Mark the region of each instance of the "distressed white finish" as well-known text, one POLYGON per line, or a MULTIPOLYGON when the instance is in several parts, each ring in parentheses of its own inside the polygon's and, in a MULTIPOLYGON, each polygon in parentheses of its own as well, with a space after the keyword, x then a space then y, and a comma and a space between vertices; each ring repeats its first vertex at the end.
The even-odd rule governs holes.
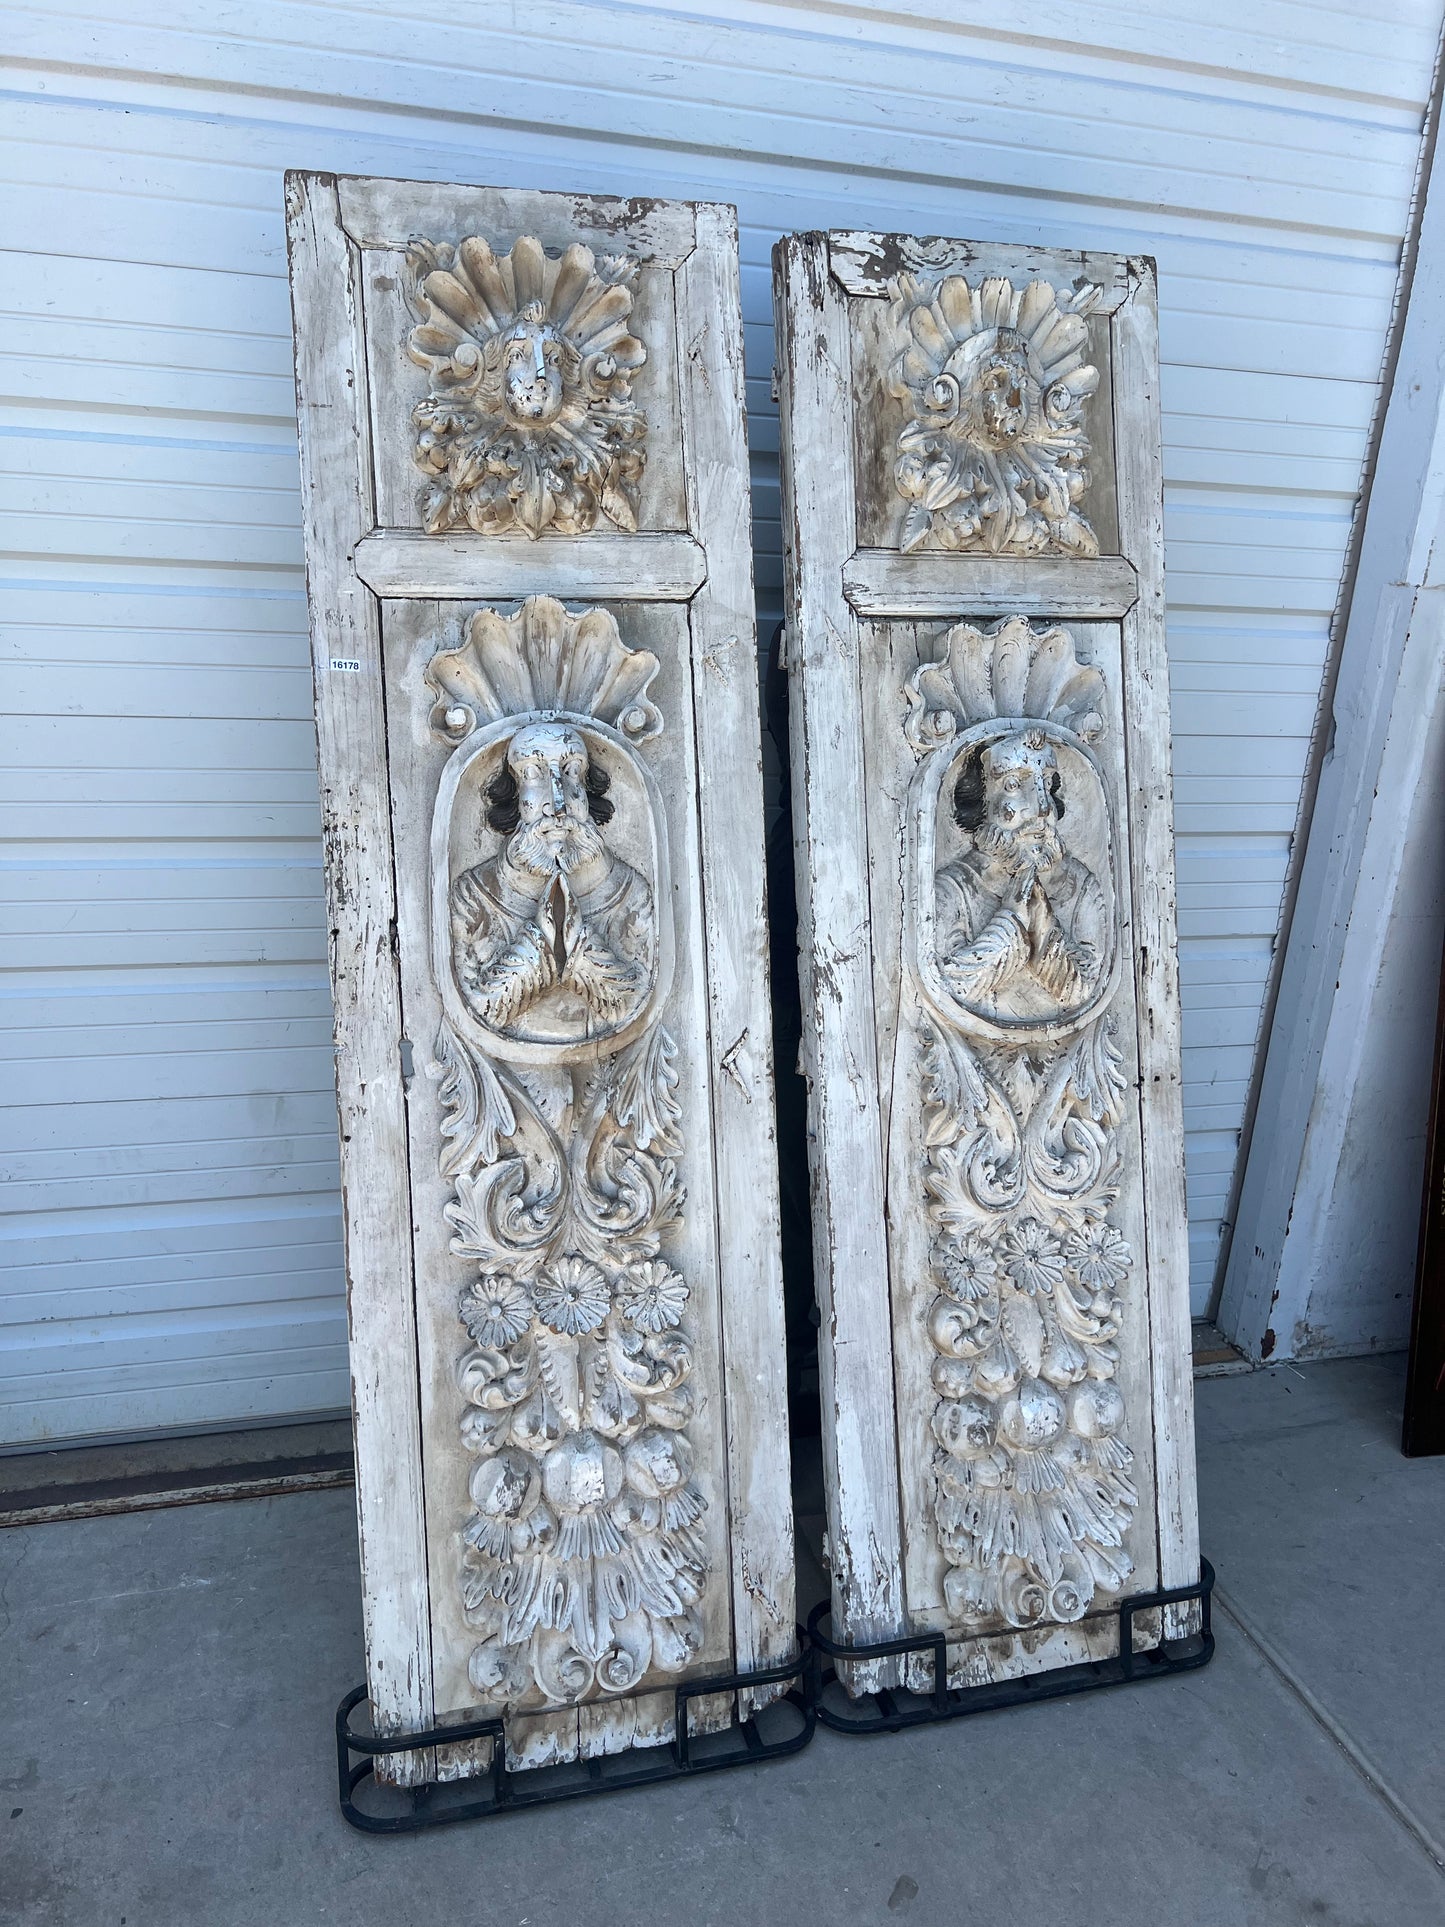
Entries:
POLYGON ((656 600, 689 602, 707 577, 707 561, 701 546, 688 534, 651 532, 625 537, 599 532, 585 537, 586 547, 574 546, 563 536, 550 539, 545 556, 516 541, 503 544, 472 535, 432 537, 394 530, 376 530, 363 537, 356 550, 357 575, 379 596, 405 597, 423 594, 466 596, 481 593, 507 600, 546 590, 566 596, 585 592, 600 600, 627 598, 641 570, 656 600))
MULTIPOLYGON (((948 1630, 962 1681, 1048 1667, 1109 1647, 1109 1622, 1092 1618, 1124 1593, 1197 1576, 1168 739, 1163 684, 1163 585, 1153 267, 1147 260, 1106 264, 1112 302, 1080 393, 1108 395, 1086 462, 1072 400, 1047 408, 1017 321, 1037 317, 1066 351, 1056 380, 1078 368, 1083 323, 1056 304, 1069 260, 1037 249, 1012 287, 986 244, 971 247, 984 302, 961 285, 929 297, 924 325, 913 271, 868 272, 916 252, 897 238, 848 235, 841 280, 824 235, 790 237, 775 254, 792 687, 798 717, 793 770, 823 1367, 825 1453, 835 1618, 850 1631, 948 1630), (936 451, 937 508, 954 514, 947 539, 1075 553, 1110 528, 1139 588, 1112 620, 1059 606, 1061 577, 1028 557, 1010 562, 1016 607, 990 626, 967 619, 981 558, 955 553, 934 560, 920 605, 888 620, 848 609, 845 586, 854 536, 890 512, 895 421, 884 400, 917 401, 895 378, 901 342, 935 340, 949 314, 978 323, 936 378, 942 413, 960 418, 966 377, 978 443, 936 451), (950 627, 935 619, 947 567, 957 568, 950 627), (1040 418, 1061 423, 1060 444, 1037 440, 1040 418), (1046 620, 1030 605, 1036 565, 1046 620)), ((931 534, 907 508, 900 536, 931 534)), ((1088 588, 1088 557, 1066 579, 1088 588)))
POLYGON ((791 758, 803 1035, 799 1067, 808 1081, 814 1284, 820 1319, 819 1367, 830 1567, 838 1636, 863 1644, 895 1633, 903 1613, 901 1521, 895 1449, 884 1165, 884 1113, 878 1066, 867 874, 867 776, 858 708, 860 627, 843 593, 842 569, 853 544, 854 486, 848 393, 851 356, 846 305, 828 275, 825 246, 818 237, 791 237, 778 244, 774 285, 784 514, 791 758))
MULTIPOLYGON (((424 1724, 434 1709, 422 1497, 420 1416, 413 1360, 417 1345, 401 1050, 402 1028, 386 747, 381 701, 382 657, 377 604, 352 573, 349 557, 371 518, 372 452, 368 422, 355 403, 365 384, 366 354, 358 262, 339 224, 333 184, 287 182, 288 237, 296 285, 296 381, 309 564, 309 587, 335 1030, 357 1501, 370 1703, 380 1731, 424 1724), (359 663, 356 676, 332 674, 334 658, 359 663)), ((419 1762, 407 1755, 397 1777, 415 1778, 419 1762)))
POLYGON ((476 1266, 459 1291, 455 1369, 461 1438, 474 1458, 459 1585, 472 1645, 466 1674, 482 1700, 522 1711, 634 1693, 649 1674, 681 1674, 700 1651, 711 1563, 701 1521, 710 1503, 694 1476, 692 1286, 669 1262, 687 1203, 682 1175, 694 1160, 678 1096, 678 1045, 661 1020, 673 977, 672 878, 663 801, 638 750, 666 726, 647 693, 661 666, 649 651, 628 648, 606 610, 569 613, 554 598, 532 597, 508 618, 487 610, 471 617, 462 647, 439 649, 426 670, 433 732, 451 751, 438 784, 431 840, 432 981, 442 1000, 434 1073, 444 1081, 438 1163, 453 1192, 444 1209, 452 1254, 476 1266), (554 836, 535 812, 561 797, 577 803, 554 836), (492 854, 473 865, 478 839, 492 854))
POLYGON ((1127 1406, 1115 1382, 1134 1255, 1115 1218, 1131 1145, 1119 1135, 1128 1091, 1112 1012, 1122 961, 1118 836, 1107 773, 1109 692, 1101 672, 1077 656, 1073 634, 1013 615, 985 633, 965 622, 945 633, 909 679, 907 736, 919 763, 907 799, 908 872, 904 881, 903 960, 917 1004, 924 1118, 923 1198, 932 1236, 926 1325, 932 1347, 933 1525, 944 1559, 943 1598, 948 1620, 966 1627, 1078 1621, 1100 1598, 1121 1593, 1134 1568, 1125 1546, 1138 1496, 1127 1406), (1035 835, 1021 845, 1010 826, 1018 810, 1035 835))
MULTIPOLYGON (((357 1406, 358 1501, 364 1542, 381 1542, 367 1653, 374 1692, 406 1656, 406 1690, 377 1706, 400 1729, 469 1705, 505 1713, 509 1759, 535 1765, 667 1740, 678 1677, 769 1663, 792 1647, 792 1554, 762 900, 762 818, 744 487, 735 229, 728 210, 519 196, 533 229, 504 255, 478 231, 484 213, 511 231, 506 195, 454 193, 441 231, 412 244, 430 302, 452 322, 399 329, 394 249, 358 247, 344 218, 377 185, 290 176, 310 582, 334 923, 342 1105, 361 1068, 407 1101, 386 1136, 347 1142, 349 1277, 357 1371, 372 1395, 357 1406), (408 574, 379 601, 362 571, 391 538, 375 524, 440 416, 396 408, 398 358, 425 350, 460 391, 442 494, 422 507, 437 532, 408 536, 408 574), (627 450, 673 441, 689 479, 687 536, 627 532, 629 465, 569 405, 570 382, 624 408, 627 450), (692 379, 648 383, 648 361, 680 360, 678 342, 618 335, 640 287, 652 312, 685 315, 692 379), (393 900, 382 953, 392 994, 358 1008, 359 909, 393 900), (555 554, 569 605, 544 592, 494 607, 498 581, 516 589, 519 550, 534 581, 555 554), (674 237, 693 227, 694 249, 666 268, 628 253, 661 217, 674 237), (467 353, 481 298, 503 313, 502 352, 467 353), (605 220, 614 244, 601 278, 577 228, 605 220), (677 595, 678 548, 701 561, 694 606, 677 595), (597 457, 543 451, 554 424, 597 457), (641 372, 623 398, 610 388, 612 363, 641 372), (592 544, 610 607, 586 589, 592 544), (470 486, 486 474, 507 485, 478 504, 470 486), (592 330, 590 359, 573 353, 571 327, 592 330), (461 513, 478 525, 466 540, 443 532, 461 513), (336 609, 355 610, 356 636, 335 632, 336 609), (468 265, 467 286, 446 280, 450 260, 468 265), (348 784, 374 800, 363 820, 348 784)), ((402 1757, 407 1775, 453 1777, 485 1765, 486 1748, 402 1757)), ((405 183, 374 196, 407 219, 405 183)), ((694 1709, 703 1726, 732 1717, 727 1701, 694 1709)), ((437 198, 422 186, 410 218, 416 229, 437 198)))
POLYGON ((851 607, 864 616, 947 615, 962 604, 978 615, 1007 615, 1025 598, 1036 613, 1119 618, 1132 609, 1139 593, 1136 572, 1128 559, 1112 555, 1090 559, 1044 554, 1028 559, 975 555, 916 553, 905 555, 860 547, 844 566, 844 590, 851 607))
MULTIPOLYGON (((1363 0, 1349 7, 1061 0, 1040 13, 736 0, 535 0, 525 9, 257 0, 224 16, 202 0, 29 0, 8 7, 0 239, 1 710, 14 732, 0 775, 8 847, 3 1152, 6 1186, 0 1434, 7 1442, 251 1420, 342 1406, 348 1397, 323 892, 303 585, 281 179, 284 168, 736 202, 740 210, 755 549, 764 633, 777 616, 781 575, 768 254, 792 227, 917 229, 1083 247, 1076 272, 1099 284, 1109 251, 1159 257, 1190 1202, 1196 1290, 1208 1296, 1332 606, 1379 370, 1441 10, 1440 0, 1363 0)), ((678 259, 677 231, 652 217, 638 256, 678 259)), ((411 226, 382 224, 368 238, 404 254, 411 226)), ((642 491, 668 482, 651 448, 642 491)), ((595 224, 579 238, 602 254, 612 239, 595 224)), ((547 591, 535 578, 492 598, 547 591)))
POLYGON ((1331 738, 1312 813, 1220 1306, 1220 1324, 1247 1355, 1262 1359, 1398 1348, 1407 1343, 1438 980, 1441 881, 1430 860, 1439 853, 1442 531, 1445 527, 1445 379, 1438 347, 1445 324, 1445 166, 1438 149, 1421 189, 1417 259, 1368 501, 1329 719, 1331 738))

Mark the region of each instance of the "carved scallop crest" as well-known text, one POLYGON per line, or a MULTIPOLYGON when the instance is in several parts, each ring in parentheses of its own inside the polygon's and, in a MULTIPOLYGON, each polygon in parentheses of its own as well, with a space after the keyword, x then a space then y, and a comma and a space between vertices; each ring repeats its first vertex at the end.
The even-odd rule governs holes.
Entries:
POLYGON ((910 709, 906 727, 910 743, 921 755, 960 730, 998 718, 1026 717, 1061 725, 1091 743, 1103 733, 1104 680, 1097 668, 1078 659, 1072 633, 1060 626, 1037 631, 1025 616, 1006 617, 987 632, 965 622, 954 626, 943 636, 939 658, 923 662, 909 680, 905 694, 910 709))
POLYGON ((430 394, 414 411, 414 461, 427 480, 418 500, 424 528, 431 534, 470 528, 480 534, 586 534, 600 518, 629 533, 637 528, 637 490, 645 460, 646 417, 632 398, 631 377, 646 363, 646 347, 630 332, 637 265, 625 256, 601 256, 575 242, 554 259, 534 237, 522 236, 505 255, 477 236, 453 246, 418 239, 408 251, 409 301, 418 322, 408 338, 408 352, 430 375, 430 394))
POLYGON ((611 724, 635 744, 661 733, 664 719, 648 693, 660 667, 656 655, 624 643, 614 617, 602 608, 572 613, 552 596, 533 596, 510 616, 488 609, 473 613, 459 647, 439 650, 429 662, 424 678, 437 697, 430 719, 433 730, 446 741, 458 742, 480 724, 531 714, 565 712, 611 724))

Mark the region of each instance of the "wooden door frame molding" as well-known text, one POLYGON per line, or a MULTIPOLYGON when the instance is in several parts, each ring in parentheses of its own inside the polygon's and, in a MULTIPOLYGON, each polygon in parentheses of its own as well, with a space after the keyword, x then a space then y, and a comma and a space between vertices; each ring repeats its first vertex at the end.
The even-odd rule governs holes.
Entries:
POLYGON ((1445 162, 1437 140, 1442 72, 1438 62, 1422 149, 1413 246, 1402 267, 1402 305, 1373 466, 1355 544, 1355 562, 1337 658, 1325 679, 1316 726, 1314 787, 1298 837, 1302 841, 1276 982, 1266 1012, 1254 1099, 1247 1122, 1215 1315, 1220 1329, 1247 1357, 1260 1362, 1329 1349, 1308 1317, 1326 1218, 1339 1189, 1346 1134, 1361 1078, 1370 1012, 1438 696, 1435 594, 1445 581, 1445 377, 1438 346, 1445 333, 1445 162))
POLYGON ((1445 1455, 1445 963, 1442 959, 1440 998, 1437 1017, 1430 1110, 1426 1133, 1426 1151, 1420 1231, 1402 1431, 1402 1450, 1407 1457, 1445 1455))

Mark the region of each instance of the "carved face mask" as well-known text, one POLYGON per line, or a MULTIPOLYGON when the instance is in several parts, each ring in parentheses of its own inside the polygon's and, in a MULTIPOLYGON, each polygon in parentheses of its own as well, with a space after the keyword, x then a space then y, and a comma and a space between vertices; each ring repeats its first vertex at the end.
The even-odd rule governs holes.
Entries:
POLYGON ((508 748, 507 762, 518 784, 518 809, 521 827, 530 831, 561 831, 590 823, 586 778, 589 758, 585 743, 576 731, 562 724, 537 724, 521 730, 508 748))
POLYGON ((1061 812, 1058 798, 1059 775, 1056 756, 1045 739, 1032 734, 988 749, 983 754, 985 818, 985 834, 980 841, 996 852, 1027 847, 1051 861, 1062 853, 1056 825, 1061 812))
POLYGON ((559 343, 547 328, 532 320, 519 322, 506 342, 503 364, 503 395, 507 411, 518 424, 541 427, 553 421, 561 411, 565 395, 559 343))
POLYGON ((990 349, 976 364, 971 377, 962 383, 971 403, 972 428, 979 441, 997 448, 1006 447, 1026 434, 1040 407, 1041 386, 1031 368, 1027 345, 1015 329, 1000 328, 990 349))

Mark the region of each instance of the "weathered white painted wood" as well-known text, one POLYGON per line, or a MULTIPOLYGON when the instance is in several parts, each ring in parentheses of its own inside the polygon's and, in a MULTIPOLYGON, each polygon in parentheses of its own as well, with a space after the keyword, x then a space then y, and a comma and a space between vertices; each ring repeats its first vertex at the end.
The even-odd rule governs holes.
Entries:
POLYGON ((379 597, 430 597, 516 599, 540 592, 610 601, 690 601, 707 578, 707 556, 699 543, 688 534, 592 534, 576 537, 550 536, 535 544, 522 537, 444 535, 378 530, 365 535, 356 548, 355 567, 360 579, 379 597))
MULTIPOLYGON (((419 1062, 407 1092, 416 1270, 428 1288, 417 1306, 436 1699, 441 1708, 505 1702, 509 1762, 537 1767, 669 1738, 673 1665, 646 1664, 624 1692, 545 1710, 534 1693, 478 1691, 509 1657, 553 1680, 565 1667, 544 1627, 510 1646, 463 1609, 470 1568, 459 1530, 469 1488, 481 1520, 489 1492, 505 1493, 507 1471, 537 1461, 559 1533, 591 1524, 553 1483, 593 1472, 599 1432, 634 1466, 656 1429, 623 1423, 586 1387, 596 1373, 608 1401, 629 1396, 610 1379, 621 1343, 654 1340, 674 1367, 685 1364, 693 1409, 675 1436, 706 1505, 691 1531, 701 1544, 702 1594, 690 1617, 698 1642, 685 1670, 731 1669, 725 1349, 720 1338, 718 1218, 713 1193, 702 867, 698 859, 687 612, 674 604, 630 608, 614 630, 596 611, 570 615, 552 598, 535 598, 510 617, 486 619, 474 645, 454 651, 455 611, 435 600, 387 601, 383 613, 404 1022, 419 1062), (449 983, 457 872, 485 882, 499 844, 477 809, 508 745, 559 706, 570 720, 540 723, 544 739, 570 726, 608 763, 613 817, 600 829, 608 858, 634 868, 627 914, 650 925, 659 957, 657 998, 641 1016, 659 1020, 633 1039, 673 1055, 634 1058, 632 1074, 648 1109, 677 1112, 666 1146, 641 1142, 616 1103, 603 1107, 599 1128, 566 1120, 597 1071, 615 1077, 625 1059, 594 1048, 578 1057, 483 1026, 449 983), (472 1204, 509 1160, 520 1159, 542 1223, 566 1215, 548 1200, 549 1158, 535 1142, 544 1120, 571 1146, 574 1188, 592 1211, 605 1210, 610 1171, 629 1180, 626 1195, 654 1199, 619 1250, 577 1221, 553 1229, 540 1270, 525 1248, 541 1229, 472 1204), (658 815, 651 852, 630 778, 628 721, 639 693, 626 676, 596 677, 595 708, 584 704, 575 670, 584 651, 596 667, 604 650, 624 670, 631 650, 658 664, 634 747, 658 815), (469 726, 446 727, 446 697, 482 691, 464 672, 484 660, 493 691, 531 689, 526 708, 488 723, 492 753, 469 726), (542 1382, 562 1418, 561 1437, 535 1446, 521 1381, 534 1345, 542 1382), (639 1297, 649 1281, 661 1283, 659 1330, 599 1318, 604 1290, 614 1305, 639 1297), (499 1094, 521 1131, 493 1118, 499 1144, 489 1159, 465 1142, 499 1094), (517 1418, 490 1453, 470 1428, 516 1408, 517 1418), (486 1358, 507 1349, 508 1326, 522 1368, 512 1385, 486 1358), (472 741, 486 759, 480 778, 450 784, 472 741), (582 1286, 574 1309, 551 1300, 571 1284, 582 1286), (527 1308, 524 1292, 551 1325, 523 1324, 527 1308), (588 1188, 589 1151, 598 1162, 596 1196, 588 1188), (492 1402, 458 1397, 464 1384, 492 1402)), ((566 1589, 586 1551, 543 1567, 542 1587, 566 1589)), ((592 938, 616 943, 621 925, 582 908, 592 938)))
POLYGON ((834 1622, 839 1636, 860 1642, 892 1636, 902 1628, 900 1529, 890 1353, 887 1242, 873 996, 863 737, 860 710, 859 626, 843 595, 842 568, 853 547, 848 318, 842 291, 829 277, 824 236, 787 236, 774 250, 792 759, 804 1065, 809 1091, 815 1282, 822 1322, 819 1353, 834 1622))
POLYGON ((1112 313, 1130 296, 1128 269, 1120 256, 1096 251, 1067 251, 1035 246, 990 243, 986 246, 942 236, 912 236, 860 231, 828 234, 830 270, 850 295, 876 298, 888 296, 890 282, 901 272, 920 272, 931 276, 960 275, 974 279, 981 263, 987 261, 983 272, 1007 278, 1018 285, 1043 275, 1060 287, 1085 283, 1100 289, 1096 312, 1112 313))
MULTIPOLYGON (((1123 620, 1130 847, 1135 919, 1133 956, 1136 986, 1149 1334, 1161 1585, 1193 1584, 1199 1573, 1197 1486, 1194 1433, 1181 1061, 1181 1019, 1173 830, 1169 676, 1165 645, 1164 543, 1156 280, 1152 260, 1130 261, 1131 297, 1113 319, 1115 431, 1121 544, 1137 565, 1140 598, 1123 620)), ((1184 1629, 1179 1609, 1171 1609, 1170 1630, 1184 1629)))
MULTIPOLYGON (((293 173, 286 184, 296 341, 296 374, 335 1028, 358 1508, 369 1699, 380 1729, 401 1732, 425 1725, 432 1713, 430 1631, 423 1518, 420 1416, 413 1360, 416 1348, 397 960, 393 944, 395 907, 379 626, 375 602, 352 574, 350 557, 367 519, 371 466, 365 411, 356 405, 366 378, 355 255, 340 226, 334 181, 293 173)), ((426 1755, 397 1755, 393 1770, 401 1782, 426 1770, 426 1755)))
MULTIPOLYGON (((1435 144, 1419 184, 1413 241, 1401 280, 1406 307, 1384 412, 1325 726, 1328 732, 1291 917, 1235 1214, 1218 1313, 1222 1329, 1251 1357, 1265 1359, 1331 1349, 1329 1287, 1313 1305, 1316 1282, 1332 1269, 1328 1255, 1309 1243, 1338 1184, 1338 1159, 1359 1072, 1355 1043, 1380 979, 1375 944, 1383 935, 1378 868, 1365 865, 1366 851, 1420 767, 1418 737, 1395 709, 1413 636, 1430 636, 1445 470, 1445 377, 1438 348, 1445 323, 1445 157, 1435 144), (1294 1221, 1297 1188, 1303 1210, 1294 1221)), ((1360 1290, 1354 1269, 1342 1266, 1330 1283, 1340 1298, 1360 1290)), ((1420 1053, 1427 1053, 1429 1017, 1422 1012, 1420 1053)))
POLYGON ((737 824, 762 822, 763 796, 745 413, 745 396, 736 214, 729 207, 696 208, 698 245, 677 278, 690 523, 709 532, 715 559, 690 611, 698 767, 706 774, 699 795, 702 874, 707 878, 706 927, 723 1342, 728 1374, 727 1434, 736 1648, 740 1668, 766 1668, 794 1651, 794 1549, 786 1395, 782 1350, 783 1306, 771 1039, 764 853, 760 837, 739 837, 737 824))
MULTIPOLYGON (((1421 1166, 1428 1168, 1432 1062, 1421 1044, 1434 1020, 1438 989, 1436 969, 1445 904, 1445 656, 1445 505, 1436 500, 1437 532, 1410 620, 1340 959, 1339 976, 1317 1075, 1317 1100, 1310 1117, 1270 1317, 1285 1356, 1326 1357, 1401 1350, 1409 1340, 1412 1318, 1410 1281, 1419 1269, 1421 1166)), ((1445 436, 1437 441, 1436 470, 1445 469, 1445 436)))
MULTIPOLYGON (((329 181, 332 245, 350 264, 348 326, 367 359, 340 367, 326 398, 370 465, 311 473, 312 493, 344 495, 349 532, 331 553, 349 600, 367 610, 369 652, 328 659, 334 678, 380 671, 370 737, 340 738, 337 755, 362 754, 390 825, 386 961, 400 981, 376 1019, 406 1087, 406 1133, 374 1187, 417 1282, 413 1328, 374 1367, 410 1387, 421 1455, 410 1544, 430 1708, 502 1711, 512 1765, 543 1766, 670 1738, 677 1679, 768 1663, 793 1649, 793 1574, 763 901, 762 809, 735 218, 727 209, 590 202, 586 237, 572 231, 575 197, 377 188, 379 246, 347 241, 329 181), (688 533, 637 530, 638 479, 656 440, 679 475, 686 454, 688 533), (645 312, 632 242, 686 234, 680 268, 655 268, 645 312), (395 504, 419 472, 426 530, 377 529, 373 489, 395 504), (425 376, 419 400, 394 379, 403 353, 425 376), (670 374, 650 391, 630 378, 650 363, 670 374), (399 263, 395 226, 413 238, 399 263)), ((487 1748, 441 1749, 423 1770, 452 1779, 486 1767, 487 1748)), ((728 1723, 738 1707, 729 1695, 693 1707, 695 1731, 728 1723)), ((358 933, 341 906, 338 957, 358 933)))
POLYGON ((915 617, 952 615, 962 608, 980 616, 1006 615, 1025 602, 1038 615, 1121 618, 1133 607, 1139 591, 1134 566, 1122 555, 1086 559, 1058 556, 1025 558, 857 549, 844 566, 843 579, 847 602, 860 615, 870 617, 915 617))
MULTIPOLYGON (((1116 257, 1091 262, 1107 301, 1075 273, 1079 257, 884 236, 868 248, 897 278, 824 275, 825 236, 783 242, 775 256, 786 536, 800 558, 787 582, 800 888, 809 908, 862 898, 832 1020, 855 1048, 810 1062, 816 1118, 850 1112, 865 1064, 882 1139, 812 1131, 816 1190, 863 1201, 882 1233, 884 1273, 833 1270, 826 1227, 818 1242, 825 1390, 846 1363, 859 1409, 890 1423, 877 1458, 902 1511, 889 1583, 903 1624, 948 1633, 955 1684, 1009 1676, 1111 1651, 1120 1595, 1197 1578, 1163 590, 1153 266, 1116 257), (895 564, 850 552, 854 527, 896 531, 895 564), (886 1324, 854 1358, 839 1341, 878 1306, 886 1324), (861 573, 887 617, 856 593, 861 573), (846 627, 833 611, 853 589, 846 627)), ((829 1533, 860 1504, 869 1470, 836 1448, 829 1533)), ((860 1590, 852 1568, 834 1566, 839 1621, 860 1590)), ((825 1425, 849 1421, 836 1390, 825 1401, 825 1425)), ((926 1685, 927 1665, 909 1662, 908 1683, 926 1685)))
POLYGON ((354 242, 368 250, 404 250, 420 234, 460 237, 462 230, 492 235, 503 248, 517 237, 553 226, 565 227, 576 241, 600 251, 625 250, 630 257, 668 270, 681 266, 696 244, 692 204, 660 200, 625 200, 609 195, 580 194, 562 195, 548 191, 343 176, 336 181, 343 225, 354 242))

